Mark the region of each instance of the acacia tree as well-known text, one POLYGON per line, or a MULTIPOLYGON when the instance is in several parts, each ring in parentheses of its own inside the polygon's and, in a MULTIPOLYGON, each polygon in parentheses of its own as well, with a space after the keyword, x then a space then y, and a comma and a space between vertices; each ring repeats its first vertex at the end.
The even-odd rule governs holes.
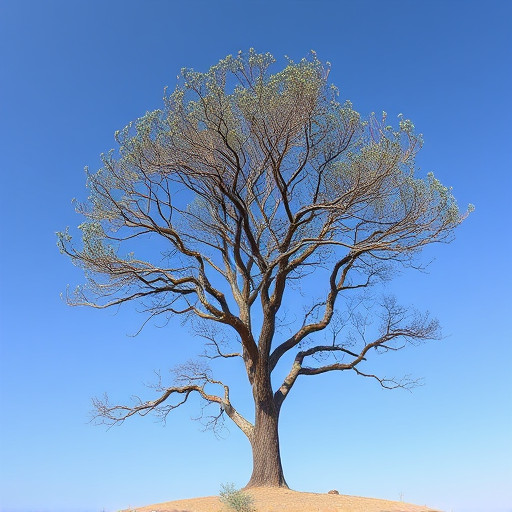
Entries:
POLYGON ((370 339, 366 319, 343 299, 388 277, 390 270, 405 266, 417 266, 415 256, 425 245, 450 240, 454 228, 464 219, 449 190, 430 174, 422 179, 414 176, 414 159, 423 142, 410 121, 400 116, 398 127, 387 126, 385 112, 379 120, 373 113, 364 121, 348 101, 340 104, 336 87, 328 84, 329 64, 322 64, 314 54, 298 63, 291 61, 280 72, 270 74, 274 57, 252 51, 225 58, 205 73, 184 69, 175 91, 164 96, 164 108, 147 114, 115 134, 119 149, 102 155, 103 167, 88 176, 89 200, 76 208, 85 218, 80 249, 73 246, 69 232, 58 233, 59 248, 86 272, 87 284, 68 297, 70 304, 105 308, 134 300, 143 305, 148 317, 184 315, 200 320, 195 324, 210 350, 209 357, 243 361, 255 406, 252 421, 244 417, 231 401, 228 384, 215 376, 209 366, 192 363, 177 369, 175 383, 156 386, 157 397, 124 405, 111 404, 108 399, 94 401, 97 416, 110 423, 119 423, 132 416, 155 412, 165 416, 196 393, 206 404, 220 405, 220 414, 210 417, 212 427, 226 414, 242 431, 252 445, 253 469, 248 486, 286 486, 280 457, 278 424, 281 408, 298 378, 332 372, 351 372, 376 379, 383 387, 409 387, 413 381, 390 379, 372 373, 369 356, 438 337, 437 321, 399 306, 394 299, 384 298, 372 314, 382 322, 370 339), (309 298, 295 292, 299 284, 314 279, 314 291, 309 298), (297 320, 282 330, 284 303, 293 310, 297 320), (273 383, 271 377, 279 363, 289 365, 285 379, 273 383), (221 326, 239 350, 227 349, 216 325, 221 326))

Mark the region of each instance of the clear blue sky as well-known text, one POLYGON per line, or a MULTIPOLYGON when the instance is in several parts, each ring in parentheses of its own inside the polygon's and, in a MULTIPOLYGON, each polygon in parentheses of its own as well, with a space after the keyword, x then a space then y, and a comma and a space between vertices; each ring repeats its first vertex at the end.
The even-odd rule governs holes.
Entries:
POLYGON ((383 360, 388 375, 412 374, 425 379, 425 385, 412 393, 382 390, 374 383, 334 374, 298 383, 282 411, 281 431, 283 463, 289 485, 296 490, 325 492, 334 487, 342 493, 408 501, 456 512, 512 512, 512 403, 511 254, 510 213, 512 189, 511 109, 512 3, 508 1, 220 1, 47 1, 1 0, 0 11, 1 270, 1 417, 0 508, 2 512, 98 512, 174 499, 217 494, 221 483, 246 484, 251 472, 249 444, 233 425, 228 439, 220 441, 189 418, 198 414, 197 402, 175 412, 165 428, 151 418, 136 419, 110 431, 88 424, 91 397, 107 391, 119 400, 142 391, 156 369, 166 370, 200 349, 187 330, 146 328, 138 338, 129 337, 141 323, 131 308, 108 312, 67 307, 58 296, 67 286, 83 282, 82 273, 57 251, 55 231, 80 223, 70 199, 85 197, 83 166, 99 167, 99 154, 114 145, 113 132, 160 104, 164 86, 173 87, 181 66, 204 70, 226 54, 250 47, 298 59, 314 48, 321 59, 332 61, 331 79, 362 114, 386 110, 392 118, 401 112, 412 119, 426 141, 418 161, 425 172, 433 170, 442 182, 452 186, 461 207, 474 202, 476 209, 449 246, 437 246, 427 255, 436 257, 428 275, 406 272, 391 285, 401 301, 432 312, 442 323, 446 339, 395 354, 383 360))

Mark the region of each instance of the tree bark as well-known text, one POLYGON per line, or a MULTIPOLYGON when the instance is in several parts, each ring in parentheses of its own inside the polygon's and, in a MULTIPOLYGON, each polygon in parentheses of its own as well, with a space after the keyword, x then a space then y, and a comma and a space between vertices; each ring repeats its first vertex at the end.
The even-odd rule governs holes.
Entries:
MULTIPOLYGON (((280 453, 278 427, 279 411, 274 402, 270 386, 270 381, 267 386, 263 387, 266 388, 263 393, 264 397, 259 396, 255 402, 255 422, 253 434, 251 440, 253 459, 253 469, 251 477, 245 488, 256 487, 277 487, 288 488, 283 472, 280 453)), ((261 390, 261 382, 259 386, 255 386, 261 390)))

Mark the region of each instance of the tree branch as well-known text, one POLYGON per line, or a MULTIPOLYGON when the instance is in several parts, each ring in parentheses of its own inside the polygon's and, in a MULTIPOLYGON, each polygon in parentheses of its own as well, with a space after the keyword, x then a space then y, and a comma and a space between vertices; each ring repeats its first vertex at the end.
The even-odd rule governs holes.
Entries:
POLYGON ((196 363, 190 363, 178 367, 174 371, 177 382, 187 382, 182 386, 163 387, 160 376, 157 384, 151 387, 162 394, 155 400, 143 401, 137 397, 133 397, 135 405, 111 405, 107 395, 101 400, 97 398, 93 399, 94 414, 93 419, 98 420, 102 423, 112 426, 116 424, 121 424, 128 418, 135 415, 144 416, 152 412, 156 413, 164 422, 171 411, 184 404, 192 393, 197 393, 206 403, 217 403, 246 435, 250 440, 253 433, 253 425, 240 415, 230 402, 229 387, 218 380, 212 378, 209 369, 196 363), (220 385, 224 391, 223 397, 211 394, 204 389, 207 384, 213 384, 220 385), (167 402, 180 395, 184 396, 179 401, 172 403, 167 402))

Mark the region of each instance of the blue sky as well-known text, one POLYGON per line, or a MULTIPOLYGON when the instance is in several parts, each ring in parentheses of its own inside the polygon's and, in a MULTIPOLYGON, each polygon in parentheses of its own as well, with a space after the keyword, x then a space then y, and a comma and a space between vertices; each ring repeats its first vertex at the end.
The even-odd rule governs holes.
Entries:
POLYGON ((432 248, 425 257, 436 257, 427 274, 405 272, 390 285, 402 302, 430 311, 442 324, 446 338, 384 358, 381 363, 389 375, 412 374, 425 379, 425 385, 412 393, 382 390, 374 383, 342 375, 324 376, 298 383, 283 409, 280 429, 283 463, 288 483, 295 490, 325 492, 334 487, 342 493, 407 501, 455 512, 512 512, 511 480, 512 374, 510 195, 512 191, 511 112, 512 3, 505 1, 244 1, 4 1, 0 2, 0 125, 2 185, 1 219, 0 504, 1 512, 100 512, 174 499, 217 494, 221 483, 246 484, 251 472, 250 447, 234 425, 227 440, 219 440, 189 419, 198 414, 198 403, 177 410, 164 427, 150 418, 137 419, 110 430, 88 424, 91 397, 107 391, 120 401, 143 390, 157 369, 164 371, 201 350, 198 342, 178 323, 165 330, 150 326, 133 339, 140 322, 132 307, 105 311, 70 308, 58 296, 67 286, 83 282, 81 272, 57 252, 55 231, 81 223, 70 199, 86 197, 83 166, 99 167, 99 154, 114 146, 113 132, 149 110, 160 107, 164 85, 174 86, 179 69, 185 66, 205 70, 226 54, 251 47, 273 53, 282 64, 284 54, 298 60, 314 48, 320 59, 332 61, 331 79, 362 114, 386 110, 392 118, 401 113, 412 119, 426 141, 418 159, 423 172, 433 171, 444 184, 452 186, 460 205, 476 204, 476 210, 458 231, 453 244, 432 248))

